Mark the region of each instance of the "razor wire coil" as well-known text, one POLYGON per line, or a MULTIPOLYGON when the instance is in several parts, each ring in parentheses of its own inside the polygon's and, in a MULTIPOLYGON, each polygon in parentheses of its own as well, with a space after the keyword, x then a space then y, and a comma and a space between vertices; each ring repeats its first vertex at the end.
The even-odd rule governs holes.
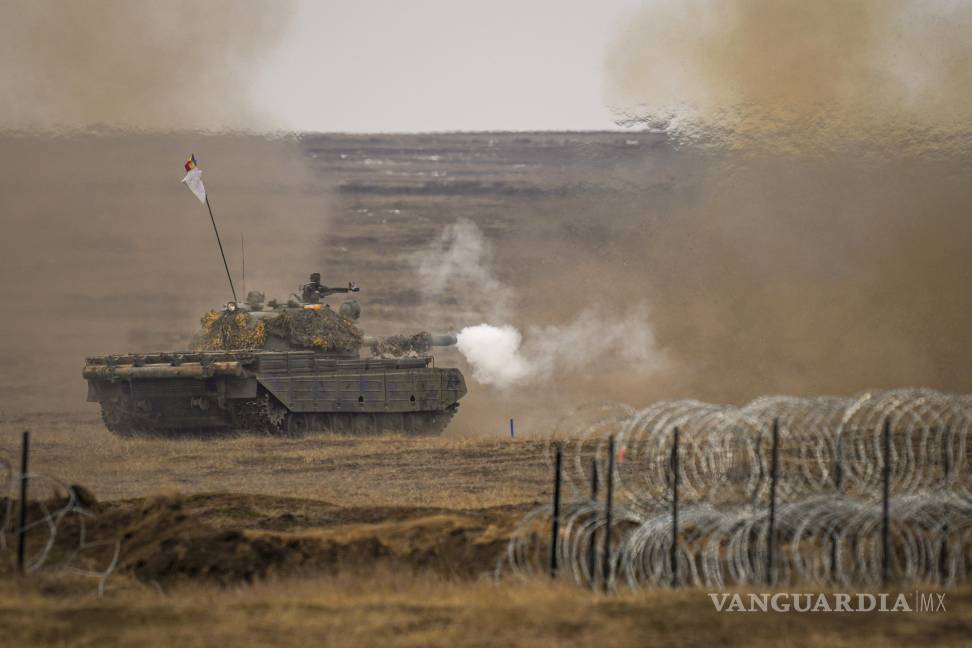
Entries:
POLYGON ((86 521, 94 516, 82 503, 74 488, 49 475, 33 472, 22 475, 14 470, 9 461, 0 456, 0 488, 6 495, 0 519, 0 554, 15 554, 20 532, 30 539, 24 563, 24 574, 34 574, 61 571, 96 579, 98 596, 103 595, 109 578, 117 567, 121 551, 121 539, 93 540, 88 537, 86 521), (32 512, 41 514, 30 516, 22 530, 15 515, 20 506, 16 491, 23 479, 27 480, 30 492, 48 492, 52 497, 32 500, 32 512), (103 569, 93 569, 87 566, 91 561, 81 559, 96 552, 108 558, 103 569), (58 556, 54 551, 59 539, 64 537, 63 530, 70 525, 77 531, 77 539, 65 538, 58 556))
MULTIPOLYGON (((972 473, 969 469, 969 431, 972 426, 972 397, 919 389, 864 393, 853 397, 763 397, 739 408, 685 400, 663 402, 638 410, 622 404, 598 403, 569 414, 559 423, 549 443, 561 443, 565 453, 563 484, 567 494, 556 549, 563 574, 588 587, 597 576, 632 588, 671 584, 673 468, 671 460, 674 427, 680 430, 679 534, 675 553, 680 584, 713 587, 762 584, 880 584, 884 559, 882 543, 883 427, 890 425, 890 563, 895 579, 950 585, 967 581, 972 571, 972 473), (609 437, 614 436, 617 449, 610 574, 591 573, 589 555, 603 559, 604 505, 589 499, 590 457, 605 467, 609 437), (779 464, 774 538, 777 549, 770 565, 768 553, 771 432, 774 420, 779 422, 779 464)), ((497 572, 521 575, 543 572, 549 545, 550 505, 529 512, 513 534, 497 572)))

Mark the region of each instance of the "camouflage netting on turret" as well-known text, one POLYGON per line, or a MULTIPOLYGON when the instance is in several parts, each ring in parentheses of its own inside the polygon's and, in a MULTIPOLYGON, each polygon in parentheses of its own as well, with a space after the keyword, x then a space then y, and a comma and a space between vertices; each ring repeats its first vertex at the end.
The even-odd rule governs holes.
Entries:
POLYGON ((432 335, 427 332, 421 332, 413 335, 395 335, 376 340, 371 346, 372 354, 379 357, 398 357, 423 355, 431 349, 432 335))
POLYGON ((362 333, 352 322, 327 308, 317 310, 308 309, 293 311, 286 311, 275 317, 266 321, 266 333, 286 340, 289 344, 297 348, 311 349, 330 352, 345 353, 357 352, 362 343, 362 333))
POLYGON ((281 339, 292 349, 304 349, 340 353, 355 353, 362 343, 362 333, 352 322, 328 309, 284 311, 272 318, 259 321, 242 311, 207 312, 201 319, 202 329, 193 339, 192 349, 198 351, 222 351, 265 348, 269 335, 281 339))
POLYGON ((202 330, 192 339, 191 348, 195 351, 222 351, 244 349, 257 349, 262 348, 266 340, 266 328, 264 322, 254 321, 247 312, 237 311, 208 311, 201 319, 202 330))

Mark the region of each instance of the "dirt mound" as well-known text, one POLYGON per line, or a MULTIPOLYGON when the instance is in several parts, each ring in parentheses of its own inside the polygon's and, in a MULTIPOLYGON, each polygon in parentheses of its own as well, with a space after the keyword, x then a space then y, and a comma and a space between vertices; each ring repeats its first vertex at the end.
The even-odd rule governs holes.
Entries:
MULTIPOLYGON (((121 538, 121 548, 117 572, 130 574, 142 582, 165 584, 197 579, 226 585, 257 580, 266 576, 370 570, 382 564, 470 578, 493 570, 522 511, 506 507, 469 511, 427 508, 385 507, 346 508, 319 501, 256 496, 222 495, 170 496, 109 503, 87 521, 85 533, 91 538, 121 538)), ((65 541, 81 529, 64 529, 65 541)))

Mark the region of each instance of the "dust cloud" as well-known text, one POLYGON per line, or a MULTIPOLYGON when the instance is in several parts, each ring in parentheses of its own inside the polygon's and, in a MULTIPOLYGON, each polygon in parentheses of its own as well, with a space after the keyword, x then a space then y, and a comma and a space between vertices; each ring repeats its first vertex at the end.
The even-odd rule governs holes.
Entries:
POLYGON ((696 145, 735 147, 746 153, 759 149, 821 155, 840 150, 867 150, 881 156, 889 146, 899 153, 936 154, 944 148, 968 146, 972 116, 972 67, 972 41, 967 36, 972 25, 972 4, 964 2, 925 2, 913 0, 879 0, 802 2, 798 0, 677 1, 660 0, 634 16, 607 54, 607 98, 633 121, 664 130, 696 145))
POLYGON ((873 387, 925 385, 951 391, 972 391, 968 370, 972 357, 966 329, 972 319, 971 270, 967 261, 972 233, 972 191, 969 183, 972 122, 972 42, 967 37, 972 11, 969 3, 756 1, 728 2, 661 2, 642 10, 621 33, 607 57, 608 92, 627 126, 656 132, 674 147, 665 166, 656 159, 618 174, 630 184, 659 182, 667 191, 642 206, 619 204, 619 221, 641 215, 652 228, 641 240, 643 256, 627 267, 628 277, 644 286, 627 294, 648 295, 658 342, 672 360, 663 377, 667 395, 740 402, 763 393, 851 393, 873 387))
POLYGON ((72 132, 94 128, 116 131, 219 130, 270 130, 278 127, 272 115, 257 112, 249 100, 250 82, 263 56, 279 42, 294 15, 296 2, 289 0, 274 3, 246 0, 128 2, 124 0, 94 0, 83 2, 63 2, 56 0, 5 0, 0 6, 0 60, 4 61, 0 82, 0 129, 24 132, 72 132))
POLYGON ((471 219, 459 217, 454 223, 444 226, 436 239, 411 256, 411 264, 429 314, 439 320, 443 310, 448 310, 450 318, 465 321, 479 318, 504 320, 510 317, 514 292, 498 278, 494 265, 495 261, 492 245, 483 232, 471 219), (444 295, 449 301, 443 303, 444 295))

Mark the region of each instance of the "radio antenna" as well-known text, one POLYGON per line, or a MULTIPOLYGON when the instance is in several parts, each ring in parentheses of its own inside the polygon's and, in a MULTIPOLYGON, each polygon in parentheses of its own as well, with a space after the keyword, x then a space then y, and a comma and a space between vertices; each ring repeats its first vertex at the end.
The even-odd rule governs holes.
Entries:
POLYGON ((242 269, 242 279, 244 299, 245 299, 247 294, 246 287, 245 257, 244 237, 242 232, 241 235, 241 247, 242 269))

